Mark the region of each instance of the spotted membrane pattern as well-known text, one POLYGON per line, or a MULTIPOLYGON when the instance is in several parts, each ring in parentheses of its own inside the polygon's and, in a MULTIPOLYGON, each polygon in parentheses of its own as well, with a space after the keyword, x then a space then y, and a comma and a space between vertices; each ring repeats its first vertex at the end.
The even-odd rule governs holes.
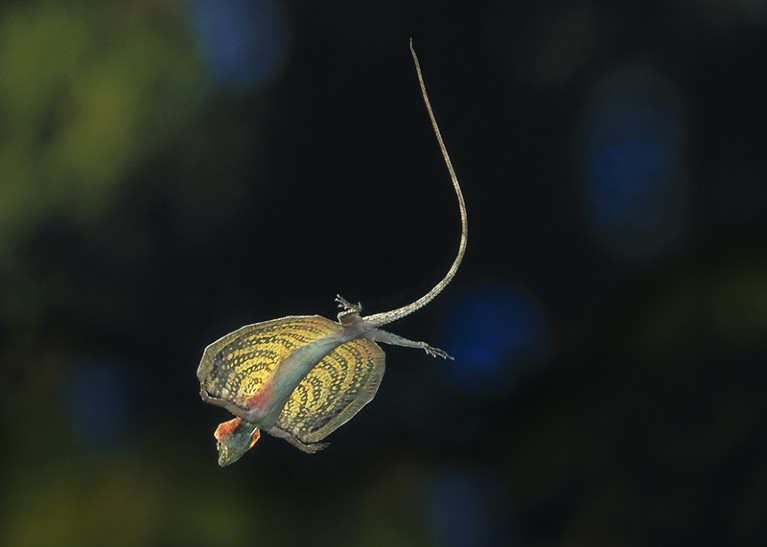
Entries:
POLYGON ((411 40, 410 49, 425 106, 456 195, 461 221, 461 237, 456 257, 445 276, 425 294, 416 300, 399 308, 362 317, 362 304, 353 304, 339 295, 335 299, 341 309, 336 322, 317 316, 291 316, 244 327, 223 337, 206 348, 198 369, 202 398, 205 402, 225 408, 236 417, 219 425, 215 433, 221 467, 233 463, 250 449, 259 438, 262 430, 274 436, 282 438, 305 452, 314 453, 322 447, 321 440, 350 419, 374 397, 384 373, 384 353, 376 342, 425 351, 430 356, 451 359, 446 352, 421 341, 410 340, 380 328, 423 308, 445 289, 455 276, 464 256, 468 237, 468 218, 461 189, 430 105, 420 66, 411 40))
MULTIPOLYGON (((293 351, 325 336, 343 331, 342 325, 319 316, 292 316, 243 327, 212 344, 206 350, 197 373, 201 386, 210 396, 227 401, 243 409, 250 408, 270 395, 266 390, 270 379, 293 351)), ((357 338, 332 349, 303 378, 289 396, 277 418, 276 426, 302 443, 309 444, 317 443, 349 420, 375 396, 385 370, 385 354, 376 343, 365 338, 357 338)))

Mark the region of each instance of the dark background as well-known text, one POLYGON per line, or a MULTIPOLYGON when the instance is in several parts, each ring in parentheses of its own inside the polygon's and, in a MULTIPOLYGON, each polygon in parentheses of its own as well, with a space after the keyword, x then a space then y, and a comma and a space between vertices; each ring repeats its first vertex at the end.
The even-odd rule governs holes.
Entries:
POLYGON ((388 2, 239 0, 128 0, 113 2, 0 2, 0 371, 2 375, 0 541, 4 545, 756 545, 767 541, 767 370, 767 33, 767 4, 756 0, 388 2), (434 303, 389 330, 444 348, 456 358, 448 363, 405 348, 386 347, 388 370, 375 401, 329 438, 330 448, 309 456, 268 435, 230 468, 218 469, 212 432, 228 413, 200 402, 195 371, 205 345, 241 325, 293 314, 335 315, 333 296, 338 292, 374 313, 398 307, 424 294, 448 269, 458 242, 458 219, 454 196, 420 97, 407 43, 413 36, 432 102, 464 190, 470 222, 468 253, 455 281, 434 303))

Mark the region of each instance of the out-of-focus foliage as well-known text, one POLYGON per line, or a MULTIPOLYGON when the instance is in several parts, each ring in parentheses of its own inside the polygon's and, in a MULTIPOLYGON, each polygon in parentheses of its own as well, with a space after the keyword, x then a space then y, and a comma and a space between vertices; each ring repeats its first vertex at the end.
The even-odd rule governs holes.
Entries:
POLYGON ((6 7, 0 20, 0 194, 0 248, 3 252, 52 216, 86 222, 93 219, 136 163, 158 153, 192 123, 201 103, 202 89, 201 69, 193 44, 179 14, 180 2, 29 2, 6 7))
POLYGON ((766 449, 763 432, 767 411, 767 162, 765 158, 767 13, 763 2, 518 1, 450 2, 434 7, 404 0, 299 2, 276 0, 19 0, 0 3, 0 434, 0 542, 3 546, 176 545, 291 545, 376 546, 765 544, 766 449), (447 364, 401 348, 387 348, 387 372, 375 400, 330 438, 330 448, 310 457, 267 435, 235 466, 218 469, 213 430, 229 413, 200 402, 195 370, 205 345, 241 325, 291 314, 336 314, 331 297, 340 292, 374 312, 392 309, 423 294, 448 266, 458 238, 456 205, 421 100, 406 44, 414 37, 432 101, 465 191, 470 221, 469 251, 454 283, 434 303, 390 330, 446 348, 457 358, 447 364))

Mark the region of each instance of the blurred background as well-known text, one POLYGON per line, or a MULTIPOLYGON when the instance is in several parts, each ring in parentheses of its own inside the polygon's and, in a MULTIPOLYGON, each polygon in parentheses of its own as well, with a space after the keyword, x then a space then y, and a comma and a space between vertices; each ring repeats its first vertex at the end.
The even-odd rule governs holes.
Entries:
POLYGON ((760 0, 575 1, 481 0, 475 2, 218 0, 33 1, 0 1, 0 434, 0 544, 9 546, 188 545, 490 546, 495 545, 757 545, 767 541, 767 103, 767 2, 760 0), (268 435, 235 466, 219 469, 212 432, 229 414, 201 402, 195 374, 204 346, 241 325, 299 313, 335 317, 334 294, 362 302, 370 314, 399 307, 426 292, 446 272, 457 248, 459 224, 454 195, 426 115, 407 46, 413 36, 431 99, 464 189, 470 220, 469 251, 454 283, 430 306, 389 330, 448 350, 456 359, 446 363, 405 348, 386 347, 388 371, 375 401, 329 438, 330 448, 309 456, 268 435))

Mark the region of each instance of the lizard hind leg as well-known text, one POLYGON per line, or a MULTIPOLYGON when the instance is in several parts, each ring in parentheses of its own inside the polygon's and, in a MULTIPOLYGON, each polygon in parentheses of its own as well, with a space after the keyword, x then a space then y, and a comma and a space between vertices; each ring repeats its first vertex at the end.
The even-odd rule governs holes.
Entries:
POLYGON ((441 349, 433 347, 422 341, 413 341, 386 331, 376 328, 366 332, 364 336, 373 341, 399 346, 413 348, 422 349, 430 356, 453 360, 454 358, 441 349))
POLYGON ((338 307, 342 309, 337 316, 338 321, 343 325, 352 324, 350 323, 358 322, 360 312, 361 314, 363 308, 361 303, 353 304, 340 295, 336 295, 334 300, 338 303, 338 307))
POLYGON ((361 303, 354 304, 349 302, 349 301, 340 295, 336 295, 334 301, 338 303, 338 307, 343 309, 344 312, 353 312, 360 313, 363 308, 361 303))

